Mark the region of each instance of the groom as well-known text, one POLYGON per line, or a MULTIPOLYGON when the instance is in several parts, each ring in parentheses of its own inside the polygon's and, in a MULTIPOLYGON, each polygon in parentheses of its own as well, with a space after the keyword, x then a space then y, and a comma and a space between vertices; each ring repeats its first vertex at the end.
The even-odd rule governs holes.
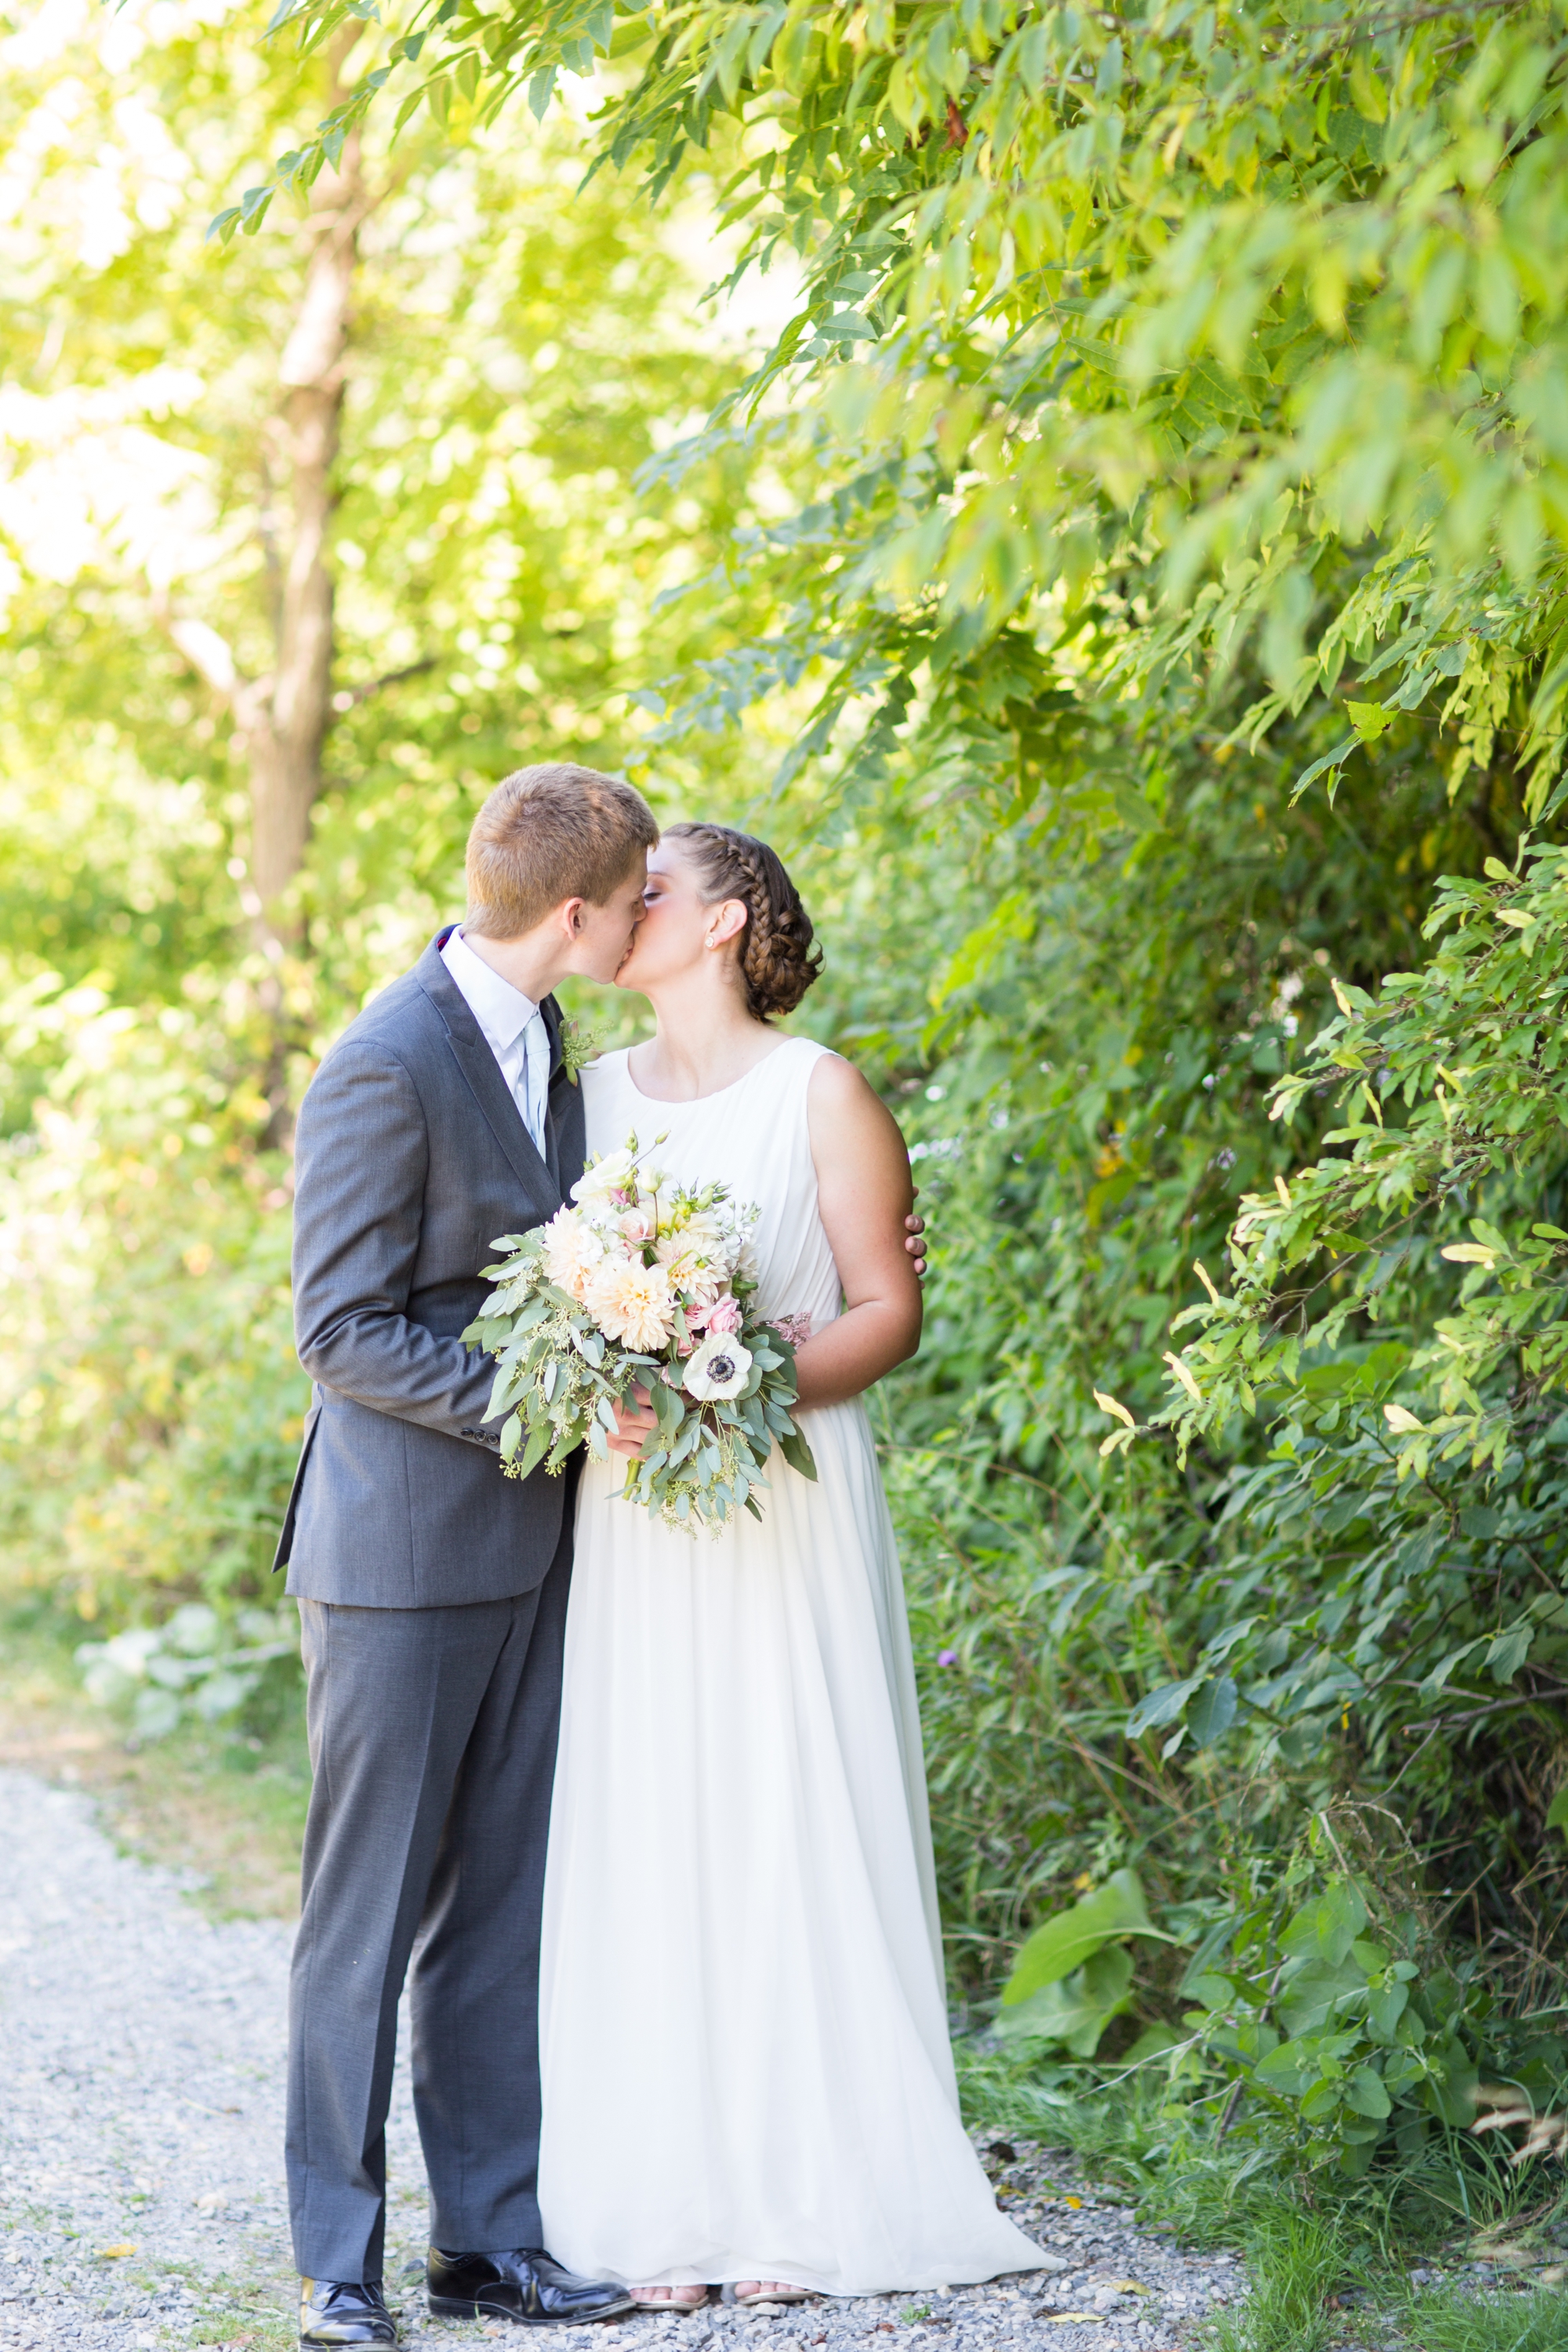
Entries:
MULTIPOLYGON (((304 2346, 393 2345, 397 2336, 384 2299, 384 2138, 399 1991, 409 1975, 415 2103, 431 2192, 430 2309, 546 2326, 608 2318, 634 2306, 619 2287, 574 2277, 544 2252, 536 2189, 540 2116, 537 1992, 543 1864, 559 1718, 574 1478, 503 1478, 486 1417, 493 1367, 459 1339, 489 1287, 478 1275, 498 1238, 548 1220, 583 1171, 583 1098, 565 1066, 553 989, 569 974, 611 982, 639 920, 655 820, 636 791, 595 771, 550 764, 508 776, 479 812, 467 849, 468 912, 351 1025, 324 1059, 300 1112, 293 1286, 299 1352, 315 1389, 278 1555, 300 1611, 312 1778, 292 1979, 287 2157, 304 2346)), ((909 1247, 922 1273, 921 1220, 910 1218, 909 1247)))
POLYGON ((299 1354, 315 1389, 279 1551, 301 1621, 313 1788, 304 1843, 301 1916, 292 1966, 287 2157, 304 2346, 394 2345, 397 2334, 382 2295, 385 2134, 399 1991, 409 1974, 415 2104, 432 2196, 429 2298, 433 2312, 542 2325, 601 2319, 633 2307, 620 2288, 573 2277, 544 2252, 536 2189, 541 2103, 536 2010, 542 1874, 558 1725, 571 1546, 571 1477, 503 1478, 486 1416, 494 1367, 459 1339, 489 1287, 479 1276, 497 1237, 548 1220, 583 1171, 582 1094, 565 1068, 554 989, 568 974, 612 982, 640 918, 654 817, 629 786, 580 767, 551 764, 509 776, 484 803, 468 844, 468 920, 439 933, 413 970, 375 999, 328 1053, 303 1102, 297 1137, 294 1294, 299 1354))

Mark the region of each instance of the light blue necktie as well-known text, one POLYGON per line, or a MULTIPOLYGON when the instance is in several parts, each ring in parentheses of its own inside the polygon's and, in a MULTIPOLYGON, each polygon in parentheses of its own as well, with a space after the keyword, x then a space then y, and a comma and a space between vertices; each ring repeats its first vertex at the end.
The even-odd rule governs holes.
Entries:
POLYGON ((545 1111, 548 1090, 550 1055, 549 1034, 542 1013, 536 1007, 518 1040, 523 1058, 512 1090, 524 1122, 542 1159, 545 1155, 545 1111))

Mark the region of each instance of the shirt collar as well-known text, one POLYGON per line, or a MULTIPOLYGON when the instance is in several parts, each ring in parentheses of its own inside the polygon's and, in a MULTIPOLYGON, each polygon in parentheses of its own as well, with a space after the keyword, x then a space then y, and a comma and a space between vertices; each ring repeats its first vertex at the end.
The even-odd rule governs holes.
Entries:
POLYGON ((539 1011, 537 1005, 475 953, 459 930, 453 930, 441 950, 442 957, 490 1045, 498 1052, 509 1051, 539 1011))

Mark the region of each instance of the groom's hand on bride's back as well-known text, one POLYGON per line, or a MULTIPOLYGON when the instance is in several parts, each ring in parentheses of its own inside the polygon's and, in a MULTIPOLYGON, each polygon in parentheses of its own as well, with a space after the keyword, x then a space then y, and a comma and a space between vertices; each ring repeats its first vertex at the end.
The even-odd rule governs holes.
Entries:
MULTIPOLYGON (((905 1219, 906 1240, 905 1247, 911 1259, 917 1277, 923 1280, 928 1269, 927 1257, 927 1245, 924 1238, 926 1221, 919 1213, 911 1213, 905 1219)), ((918 1199, 918 1186, 913 1196, 918 1199)))

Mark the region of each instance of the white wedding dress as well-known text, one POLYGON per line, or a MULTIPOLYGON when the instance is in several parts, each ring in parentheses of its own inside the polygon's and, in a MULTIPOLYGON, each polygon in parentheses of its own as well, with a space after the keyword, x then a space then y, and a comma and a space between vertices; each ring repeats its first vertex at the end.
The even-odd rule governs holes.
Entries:
MULTIPOLYGON (((761 1524, 747 1517, 715 1538, 670 1531, 618 1496, 623 1465, 586 1465, 578 1507, 561 1736, 544 1895, 541 2010, 543 2106, 540 2193, 547 2246, 576 2273, 640 2284, 777 2279, 833 2294, 921 2288, 1038 2267, 1038 2249, 1000 2213, 961 2123, 951 2053, 911 1654, 895 1546, 863 1403, 855 1401, 802 1416, 819 1475, 813 1485, 773 1455, 761 1524)), ((840 1312, 839 1283, 818 1212, 805 1103, 820 1045, 787 1039, 733 1087, 686 1104, 640 1095, 620 1052, 584 1073, 589 1151, 604 1153, 636 1135, 678 1179, 723 1182, 757 1207, 761 1311, 811 1316, 817 1330, 840 1312)))

